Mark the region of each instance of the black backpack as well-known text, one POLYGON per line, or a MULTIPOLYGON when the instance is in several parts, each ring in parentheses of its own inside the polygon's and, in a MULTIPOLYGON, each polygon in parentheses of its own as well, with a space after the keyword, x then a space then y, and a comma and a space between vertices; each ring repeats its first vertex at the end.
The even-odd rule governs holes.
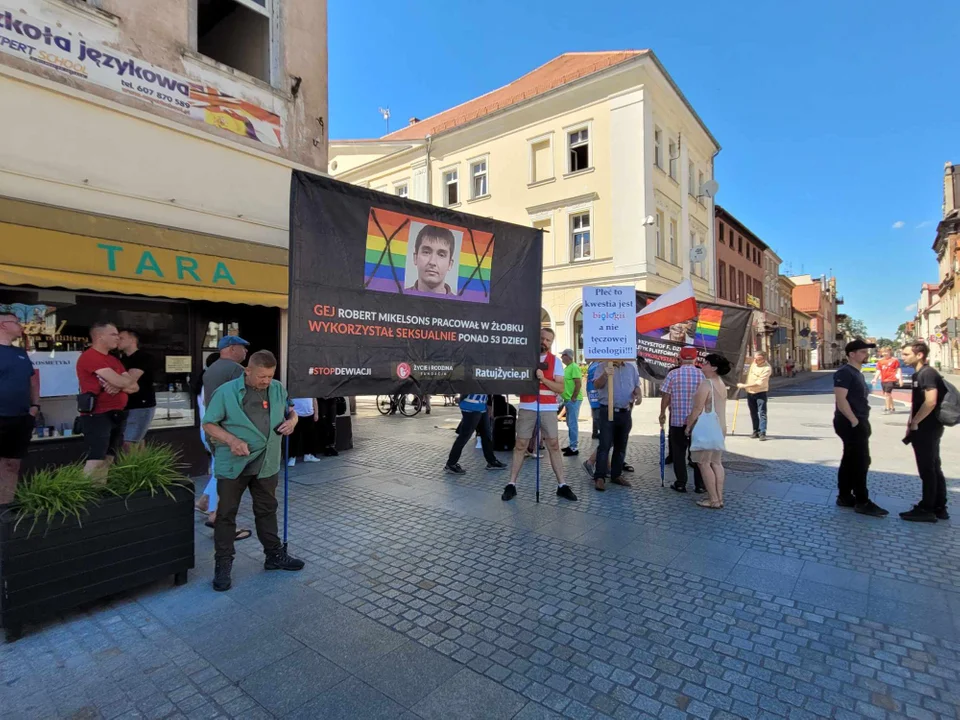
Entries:
POLYGON ((942 380, 946 388, 946 393, 944 397, 938 413, 938 420, 945 426, 953 427, 960 422, 960 393, 955 386, 945 380, 942 380))

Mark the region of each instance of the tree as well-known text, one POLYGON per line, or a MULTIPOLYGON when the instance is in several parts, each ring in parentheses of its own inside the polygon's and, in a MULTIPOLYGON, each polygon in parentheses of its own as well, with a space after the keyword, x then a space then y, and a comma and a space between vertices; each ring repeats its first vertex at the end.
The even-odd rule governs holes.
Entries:
POLYGON ((848 316, 839 323, 839 331, 843 333, 846 337, 863 338, 867 337, 867 328, 864 322, 848 316))
POLYGON ((895 348, 900 347, 896 340, 884 337, 879 337, 881 338, 877 338, 877 344, 878 348, 882 348, 887 347, 895 348))
POLYGON ((896 334, 896 343, 901 346, 913 338, 908 329, 908 323, 904 322, 898 326, 896 334))

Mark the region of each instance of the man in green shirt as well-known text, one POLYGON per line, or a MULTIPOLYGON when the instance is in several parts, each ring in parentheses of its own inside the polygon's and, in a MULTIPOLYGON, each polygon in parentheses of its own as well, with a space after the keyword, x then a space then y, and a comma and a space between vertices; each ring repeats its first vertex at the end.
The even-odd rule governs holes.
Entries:
POLYGON ((286 391, 280 382, 274 379, 277 363, 275 356, 267 350, 252 354, 242 376, 223 384, 209 401, 203 420, 203 429, 214 444, 217 490, 220 498, 214 530, 215 555, 216 565, 213 586, 216 591, 230 590, 236 531, 236 517, 244 490, 250 489, 257 534, 266 554, 265 569, 299 571, 305 566, 303 561, 288 555, 278 535, 276 490, 282 459, 282 437, 292 434, 297 422, 297 413, 289 413, 290 402, 286 391))
POLYGON ((575 361, 574 350, 567 349, 562 352, 561 358, 564 368, 564 387, 563 400, 568 428, 569 442, 568 447, 563 449, 563 456, 578 456, 579 427, 578 423, 581 404, 583 399, 582 374, 581 368, 575 361))

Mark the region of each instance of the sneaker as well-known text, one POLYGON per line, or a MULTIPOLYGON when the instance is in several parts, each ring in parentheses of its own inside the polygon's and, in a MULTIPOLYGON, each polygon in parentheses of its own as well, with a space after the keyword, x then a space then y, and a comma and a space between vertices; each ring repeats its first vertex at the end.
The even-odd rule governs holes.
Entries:
POLYGON ((457 463, 452 465, 448 463, 444 468, 447 472, 459 475, 466 474, 464 469, 457 463))
POLYGON ((623 471, 625 472, 634 473, 636 469, 632 465, 624 463, 622 467, 623 471))
POLYGON ((314 455, 310 454, 306 454, 308 455, 304 455, 303 460, 306 463, 311 463, 322 462, 322 460, 314 455))
POLYGON ((938 520, 949 520, 950 517, 947 511, 946 507, 945 507, 935 510, 935 515, 938 520))
POLYGON ((572 456, 579 456, 579 451, 575 449, 572 449, 569 447, 562 449, 562 454, 569 457, 572 456))
MULTIPOLYGON (((604 478, 600 477, 594 479, 595 489, 600 492, 604 492, 606 488, 605 486, 605 482, 604 478)), ((558 492, 559 495, 559 489, 558 492)))
POLYGON ((673 490, 680 493, 686 493, 687 491, 686 486, 677 482, 676 482, 668 486, 673 490))
POLYGON ((595 473, 595 464, 590 462, 591 461, 587 460, 582 463, 582 466, 590 477, 593 477, 595 473))
POLYGON ((542 459, 543 456, 540 452, 536 453, 526 452, 525 454, 525 458, 538 459, 542 459))
POLYGON ((933 512, 922 509, 918 506, 914 506, 914 508, 908 511, 899 513, 901 519, 906 521, 934 523, 938 521, 937 515, 933 512))
POLYGON ((264 570, 277 570, 298 571, 303 569, 305 565, 304 561, 289 555, 285 548, 267 553, 264 565, 264 570))
POLYGON ((289 467, 294 467, 296 464, 296 458, 294 457, 290 457, 287 463, 288 468, 289 467))
POLYGON ((759 440, 762 441, 766 441, 767 439, 766 433, 760 433, 759 436, 759 440))
POLYGON ((231 574, 233 562, 233 557, 219 557, 215 559, 215 573, 213 583, 213 589, 218 592, 228 591, 232 585, 231 574))
POLYGON ((486 467, 487 471, 495 471, 503 469, 507 467, 504 463, 496 459, 493 463, 488 463, 486 467))
POLYGON ((888 511, 878 506, 873 502, 868 500, 867 502, 858 504, 855 507, 855 512, 873 517, 884 517, 888 515, 888 511))
POLYGON ((849 495, 845 496, 838 496, 836 500, 836 505, 840 507, 847 508, 853 508, 856 504, 855 500, 852 496, 849 495))
POLYGON ((758 431, 754 431, 750 436, 750 438, 755 439, 759 438, 760 437, 760 433, 758 431))
POLYGON ((627 480, 622 477, 624 476, 619 476, 611 480, 612 483, 618 485, 625 487, 632 487, 632 484, 627 480))
POLYGON ((512 483, 508 483, 505 487, 501 496, 502 501, 509 501, 516 497, 517 493, 516 486, 512 483))
POLYGON ((556 496, 566 499, 570 501, 577 501, 577 497, 569 486, 565 484, 557 486, 556 496))
POLYGON ((706 492, 705 487, 695 487, 694 492, 696 494, 703 494, 706 492))

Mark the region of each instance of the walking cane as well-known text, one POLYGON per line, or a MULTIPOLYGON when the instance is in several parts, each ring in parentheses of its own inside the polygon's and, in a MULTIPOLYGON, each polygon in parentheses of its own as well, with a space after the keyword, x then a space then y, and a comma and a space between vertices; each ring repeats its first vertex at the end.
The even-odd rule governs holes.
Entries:
POLYGON ((535 447, 536 477, 536 503, 539 503, 540 495, 540 405, 539 386, 537 387, 537 416, 535 436, 535 447))
POLYGON ((289 453, 289 435, 284 436, 284 456, 283 460, 284 470, 284 501, 283 524, 283 548, 286 553, 288 540, 288 501, 289 453))
POLYGON ((739 408, 740 397, 739 394, 740 389, 737 389, 736 394, 736 403, 734 417, 732 426, 731 435, 735 435, 736 429, 736 425, 739 408))

